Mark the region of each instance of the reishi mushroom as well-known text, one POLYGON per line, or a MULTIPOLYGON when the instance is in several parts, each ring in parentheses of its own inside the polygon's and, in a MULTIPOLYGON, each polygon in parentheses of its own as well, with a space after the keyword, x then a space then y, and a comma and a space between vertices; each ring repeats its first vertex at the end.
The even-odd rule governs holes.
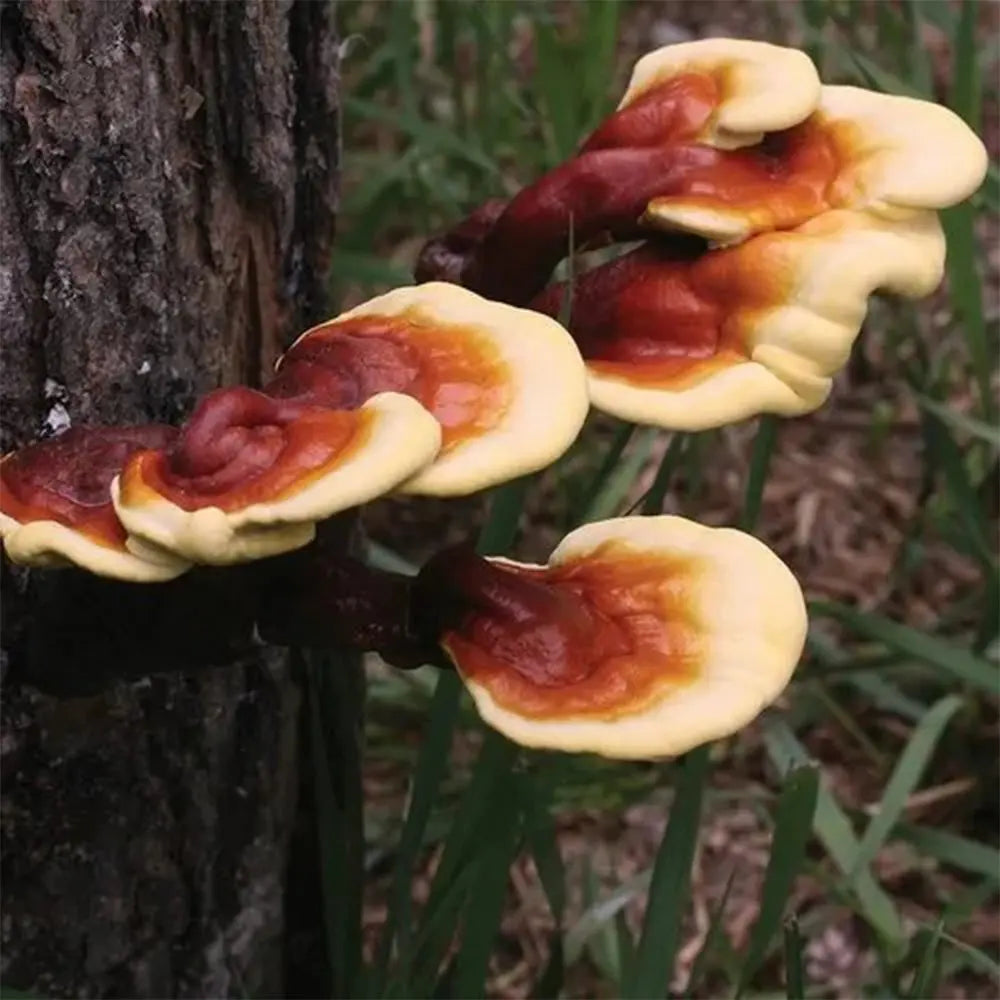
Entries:
POLYGON ((378 393, 356 409, 331 409, 297 400, 276 399, 248 388, 223 389, 203 398, 172 448, 142 451, 132 456, 112 483, 111 491, 117 515, 131 536, 199 563, 221 565, 266 557, 301 547, 314 538, 316 522, 389 492, 434 458, 440 446, 441 430, 436 420, 414 399, 397 393, 378 393))
MULTIPOLYGON (((545 467, 561 455, 576 438, 590 408, 584 363, 572 338, 558 323, 538 312, 491 302, 456 285, 435 283, 392 291, 305 332, 277 364, 274 377, 259 391, 245 387, 221 388, 203 398, 179 432, 129 431, 136 446, 104 456, 100 482, 90 487, 121 558, 94 560, 92 550, 62 542, 61 558, 124 579, 156 580, 181 572, 191 564, 225 565, 276 555, 309 544, 317 522, 395 490, 443 496, 465 495, 545 467)), ((53 561, 45 544, 66 534, 48 507, 19 505, 16 489, 0 494, 8 553, 17 561, 39 565, 53 561)), ((7 467, 7 479, 41 462, 37 478, 72 462, 82 437, 72 434, 15 454, 7 467)), ((111 428, 90 430, 88 441, 118 439, 123 432, 111 428)))
MULTIPOLYGON (((681 430, 697 430, 724 425, 765 411, 793 417, 821 406, 831 392, 833 376, 845 364, 866 312, 868 297, 880 288, 911 299, 927 295, 939 284, 943 273, 945 242, 936 214, 916 211, 893 221, 878 220, 866 212, 829 211, 794 229, 762 234, 736 246, 707 253, 682 246, 650 242, 575 279, 570 325, 587 359, 591 400, 596 409, 629 421, 681 430)), ((534 308, 556 316, 564 308, 565 285, 552 285, 531 303, 534 308)))
POLYGON ((345 390, 362 396, 376 384, 413 396, 435 417, 444 431, 440 454, 400 487, 402 492, 440 496, 465 495, 544 468, 561 456, 578 436, 589 409, 586 370, 576 344, 561 325, 538 312, 488 300, 456 285, 435 282, 392 290, 304 333, 280 361, 270 391, 286 377, 299 386, 329 366, 348 375, 356 368, 363 381, 345 390))
POLYGON ((785 688, 800 657, 806 635, 806 611, 800 587, 784 563, 766 545, 738 530, 706 527, 673 515, 613 519, 589 524, 566 535, 543 567, 495 557, 485 561, 467 549, 445 550, 422 570, 417 606, 428 620, 438 616, 439 640, 467 686, 484 721, 513 740, 527 746, 634 759, 675 755, 744 727, 785 688))
POLYGON ((566 253, 570 230, 583 251, 621 241, 645 240, 638 249, 575 277, 570 328, 587 362, 593 406, 622 418, 672 429, 704 429, 765 412, 797 415, 821 406, 860 329, 871 293, 882 290, 916 298, 931 293, 943 277, 944 240, 935 213, 970 196, 983 180, 987 164, 985 146, 958 116, 938 104, 851 87, 821 86, 809 58, 794 50, 725 38, 664 47, 639 59, 620 107, 591 134, 575 156, 520 192, 508 204, 490 201, 420 251, 416 280, 443 278, 552 315, 561 315, 565 287, 548 285, 554 267, 566 253))
MULTIPOLYGON (((986 172, 984 146, 956 115, 934 104, 821 84, 810 59, 795 50, 727 38, 663 48, 639 60, 619 108, 584 141, 579 153, 510 200, 485 203, 419 255, 416 287, 396 289, 303 333, 262 388, 221 388, 202 399, 184 427, 80 427, 7 456, 0 463, 0 537, 11 560, 34 566, 76 565, 92 573, 134 582, 168 582, 196 564, 247 566, 198 570, 167 585, 170 613, 159 613, 154 590, 140 608, 173 645, 189 607, 206 621, 197 638, 226 658, 259 637, 287 644, 346 643, 377 651, 403 669, 448 656, 487 723, 523 745, 628 758, 668 757, 740 729, 777 698, 792 676, 806 637, 806 611, 800 587, 780 558, 748 534, 668 516, 620 518, 587 525, 566 536, 544 566, 479 556, 466 545, 438 552, 414 578, 373 570, 348 551, 355 507, 388 492, 461 496, 546 467, 573 443, 591 405, 635 422, 697 430, 764 412, 799 415, 820 405, 849 353, 873 291, 925 296, 941 281, 945 244, 936 211, 970 195, 986 172), (582 250, 638 239, 640 246, 575 278, 571 288, 549 282, 573 234, 582 250), (225 593, 226 613, 213 620, 195 601, 225 593), (568 307, 571 335, 553 319, 568 307)), ((111 581, 93 633, 112 650, 127 650, 111 581)))
POLYGON ((132 427, 73 427, 57 437, 39 442, 4 457, 0 465, 0 538, 10 559, 20 564, 47 567, 77 565, 95 574, 137 582, 157 582, 173 579, 191 565, 181 557, 149 547, 137 552, 130 547, 127 533, 116 516, 110 496, 110 484, 129 456, 142 449, 168 447, 177 435, 176 429, 162 424, 132 427))

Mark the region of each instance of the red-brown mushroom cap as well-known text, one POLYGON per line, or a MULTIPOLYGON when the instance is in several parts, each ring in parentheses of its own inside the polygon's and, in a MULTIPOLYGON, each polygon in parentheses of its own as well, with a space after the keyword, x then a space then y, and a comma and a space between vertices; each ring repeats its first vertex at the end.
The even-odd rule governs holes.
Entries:
POLYGON ((457 285, 435 282, 392 290, 306 332, 283 357, 268 392, 288 395, 314 385, 314 399, 323 405, 354 406, 374 392, 386 389, 411 395, 442 425, 441 453, 401 487, 403 492, 441 496, 466 495, 545 467, 562 455, 577 438, 589 408, 586 374, 579 351, 569 334, 554 320, 536 312, 490 301, 457 285))
POLYGON ((224 564, 256 559, 301 547, 315 536, 315 522, 391 491, 434 458, 440 446, 441 432, 437 421, 412 398, 394 393, 379 393, 354 410, 333 410, 302 399, 279 399, 245 388, 218 390, 202 400, 172 448, 146 450, 133 455, 111 487, 119 519, 133 536, 199 563, 224 564))
POLYGON ((158 425, 127 427, 79 427, 7 455, 0 463, 0 536, 8 556, 16 563, 41 567, 78 566, 95 574, 137 582, 167 581, 183 573, 191 564, 171 554, 149 547, 133 549, 112 505, 110 483, 131 455, 142 449, 168 447, 177 434, 174 428, 158 425))
MULTIPOLYGON (((817 408, 828 398, 833 376, 845 363, 865 315, 869 296, 880 289, 911 298, 927 295, 940 283, 944 264, 944 238, 934 213, 912 213, 892 222, 859 212, 830 211, 793 230, 759 235, 735 247, 707 252, 651 243, 576 278, 570 328, 587 362, 591 399, 594 407, 629 421, 681 430, 697 430, 719 426, 764 412, 795 416, 817 408)), ((561 313, 565 288, 554 285, 532 303, 532 307, 553 315, 561 313)))
POLYGON ((643 219, 648 225, 692 232, 720 244, 733 244, 756 233, 794 227, 830 209, 863 210, 893 221, 915 211, 944 209, 969 197, 982 183, 988 163, 985 145, 959 116, 940 104, 853 87, 823 85, 816 109, 802 124, 769 136, 751 157, 755 166, 763 160, 770 164, 770 177, 739 168, 734 160, 730 184, 691 183, 685 190, 658 195, 649 202, 643 219))
POLYGON ((792 221, 802 221, 822 208, 821 189, 833 166, 822 163, 822 151, 786 163, 759 145, 763 133, 799 123, 816 107, 820 83, 810 59, 801 52, 761 43, 727 39, 710 39, 660 50, 641 61, 623 105, 586 140, 577 154, 518 193, 506 206, 485 205, 444 237, 431 241, 420 255, 417 272, 421 280, 436 278, 456 281, 493 299, 524 305, 545 286, 556 264, 566 255, 571 231, 577 249, 606 238, 633 239, 642 235, 647 210, 654 199, 717 196, 750 190, 775 201, 792 221), (643 70, 658 61, 654 71, 643 70))
POLYGON ((801 590, 787 567, 762 543, 740 531, 704 527, 676 516, 622 518, 588 525, 567 535, 544 566, 445 554, 430 569, 427 584, 444 595, 462 594, 463 602, 443 633, 442 645, 455 664, 485 721, 521 745, 635 759, 675 755, 744 727, 786 687, 802 651, 807 621, 801 590))

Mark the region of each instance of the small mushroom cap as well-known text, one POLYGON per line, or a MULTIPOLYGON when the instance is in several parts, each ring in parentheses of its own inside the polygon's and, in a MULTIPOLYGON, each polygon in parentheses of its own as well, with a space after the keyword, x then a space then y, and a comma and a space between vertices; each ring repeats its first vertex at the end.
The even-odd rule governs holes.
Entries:
MULTIPOLYGON (((589 409, 586 372, 577 346, 565 329, 555 320, 533 311, 495 302, 459 286, 443 282, 430 282, 416 286, 399 288, 371 300, 337 317, 333 324, 366 317, 385 318, 406 317, 406 340, 419 348, 422 337, 429 341, 443 330, 468 342, 468 350, 493 358, 490 363, 506 399, 491 418, 482 422, 477 431, 449 444, 448 439, 436 459, 400 486, 401 492, 444 497, 466 495, 546 467, 560 457, 577 438, 589 409)), ((432 413, 442 414, 432 398, 421 400, 432 413)), ((471 382, 468 391, 475 394, 476 388, 471 382)), ((315 333, 309 330, 300 341, 315 333)))
POLYGON ((166 446, 175 438, 175 430, 162 424, 114 427, 76 426, 57 436, 27 446, 0 459, 0 538, 11 561, 22 565, 51 568, 76 566, 98 575, 134 582, 156 582, 172 579, 189 569, 189 562, 163 552, 136 553, 129 549, 126 531, 116 517, 110 497, 110 481, 130 455, 141 449, 166 446))
POLYGON ((747 725, 786 688, 800 657, 806 636, 807 616, 801 589, 788 568, 769 548, 751 536, 733 529, 706 527, 676 516, 618 518, 590 524, 571 532, 554 551, 547 566, 555 567, 587 558, 608 542, 622 544, 639 556, 692 559, 697 568, 680 583, 672 582, 669 588, 685 587, 694 619, 700 623, 702 649, 695 675, 684 683, 663 685, 652 700, 630 712, 626 706, 603 717, 532 717, 500 704, 486 686, 464 672, 462 663, 449 648, 447 635, 443 642, 467 686, 484 721, 517 743, 532 747, 599 754, 609 758, 642 759, 679 755, 702 743, 727 736, 747 725))
MULTIPOLYGON (((823 86, 816 112, 798 130, 801 144, 816 146, 815 156, 800 155, 804 170, 826 169, 817 157, 825 144, 836 160, 822 196, 827 208, 861 209, 895 219, 912 210, 941 209, 959 203, 975 192, 985 177, 988 161, 985 145, 960 117, 941 104, 849 86, 823 86)), ((800 210, 795 204, 783 204, 789 197, 780 186, 770 193, 737 187, 730 193, 723 187, 712 192, 659 197, 650 201, 643 219, 648 225, 695 233, 718 244, 729 245, 770 229, 787 228, 788 213, 800 210)), ((806 220, 793 217, 792 224, 806 220)))
POLYGON ((142 542, 176 553, 196 563, 223 565, 268 557, 307 545, 315 537, 315 522, 388 493, 434 458, 440 446, 440 426, 421 405, 408 396, 383 392, 367 401, 358 412, 370 419, 364 441, 317 475, 312 471, 301 486, 271 499, 228 511, 212 504, 188 511, 154 490, 143 477, 142 454, 136 457, 112 483, 112 497, 119 517, 130 533, 142 542))
POLYGON ((41 568, 61 568, 76 566, 100 576, 132 582, 162 582, 176 578, 190 568, 189 561, 164 553, 135 554, 126 547, 113 547, 96 541, 84 533, 52 520, 41 520, 22 523, 0 512, 0 538, 10 559, 20 565, 41 568))
POLYGON ((763 234, 733 248, 708 253, 727 312, 722 325, 729 336, 741 344, 741 356, 733 356, 732 363, 706 373, 659 383, 643 376, 640 367, 588 365, 592 406, 624 420, 677 430, 699 430, 720 426, 762 413, 798 416, 820 407, 830 393, 833 375, 845 364, 865 316, 869 296, 879 289, 913 299, 930 294, 943 278, 945 240, 935 213, 921 211, 890 222, 861 212, 831 211, 791 231, 763 234))
POLYGON ((626 107, 652 88, 673 77, 687 73, 719 74, 724 82, 724 97, 701 141, 718 148, 731 149, 758 144, 766 133, 786 129, 804 120, 817 106, 820 96, 820 81, 815 66, 805 53, 798 50, 757 41, 726 38, 712 38, 665 46, 638 59, 619 109, 626 107))

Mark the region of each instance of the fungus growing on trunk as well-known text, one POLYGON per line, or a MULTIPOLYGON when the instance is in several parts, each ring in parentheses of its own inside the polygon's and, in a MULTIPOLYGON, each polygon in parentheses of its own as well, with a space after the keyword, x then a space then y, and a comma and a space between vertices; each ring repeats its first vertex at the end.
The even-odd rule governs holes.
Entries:
POLYGON ((176 429, 162 424, 133 427, 73 427, 57 437, 38 442, 6 456, 0 463, 0 537, 10 560, 23 565, 45 567, 76 565, 98 575, 139 582, 166 581, 184 572, 190 564, 178 556, 149 547, 134 550, 112 506, 109 484, 130 456, 143 449, 170 447, 177 435, 176 429))
POLYGON ((397 393, 379 393, 355 409, 331 409, 298 399, 277 399, 247 388, 221 389, 204 397, 171 448, 138 452, 130 458, 111 486, 116 512, 130 535, 198 563, 219 565, 252 560, 298 548, 313 539, 316 522, 391 491, 434 458, 440 446, 441 432, 437 421, 414 399, 397 393))
POLYGON ((635 759, 674 755, 744 727, 785 688, 800 657, 806 633, 806 611, 800 588, 788 568, 762 542, 734 529, 712 529, 675 516, 619 518, 587 525, 566 536, 543 567, 497 558, 485 560, 464 548, 443 551, 422 570, 414 604, 422 620, 434 620, 442 645, 459 671, 485 721, 516 742, 529 746, 635 759))
POLYGON ((9 456, 4 465, 0 528, 12 559, 37 565, 63 561, 121 578, 152 581, 176 575, 192 563, 224 565, 273 556, 309 544, 317 522, 396 490, 442 496, 465 495, 543 468, 560 456, 576 438, 590 408, 585 365, 573 340, 559 324, 541 313, 492 302, 452 284, 435 283, 392 291, 304 333, 277 365, 275 375, 260 391, 244 387, 219 389, 204 397, 179 432, 171 428, 101 428, 73 433, 9 456))
POLYGON ((491 201, 443 237, 431 241, 421 253, 416 270, 418 282, 446 277, 493 299, 523 305, 543 289, 556 265, 566 254, 571 229, 578 248, 613 239, 635 239, 644 233, 643 217, 654 198, 670 197, 682 201, 718 192, 721 198, 734 187, 764 190, 787 201, 805 200, 802 217, 817 203, 813 181, 801 185, 793 171, 777 169, 773 155, 758 145, 764 133, 799 123, 816 105, 820 84, 811 61, 801 52, 750 40, 712 39, 665 48, 641 59, 628 92, 617 111, 591 134, 574 157, 550 171, 503 206, 491 201))
MULTIPOLYGON (((716 427, 764 412, 793 416, 811 411, 823 403, 831 390, 833 375, 844 365, 865 315, 869 296, 879 288, 910 299, 927 295, 941 282, 946 244, 935 213, 909 213, 896 221, 880 221, 866 213, 832 210, 792 230, 762 234, 734 247, 711 252, 650 242, 575 279, 570 325, 586 358, 593 407, 625 420, 673 429, 694 430, 716 427)), ((555 316, 562 312, 566 286, 552 285, 532 302, 532 307, 555 316)))
POLYGON ((327 405, 353 406, 373 392, 388 389, 413 396, 442 425, 441 453, 401 487, 403 492, 443 496, 465 495, 544 468, 561 456, 578 436, 589 408, 586 368, 572 337, 556 322, 536 312, 490 301, 450 283, 435 282, 388 292, 304 333, 282 359, 266 391, 280 396, 310 386, 306 396, 327 405))
POLYGON ((943 275, 943 238, 934 212, 968 198, 983 180, 987 164, 985 146, 959 116, 938 104, 851 87, 821 86, 811 63, 800 51, 738 40, 710 39, 660 49, 639 59, 620 107, 583 142, 577 154, 524 189, 507 204, 489 202, 421 250, 415 272, 418 281, 447 279, 509 302, 561 316, 565 288, 548 285, 554 268, 567 252, 571 230, 578 251, 644 239, 639 249, 576 276, 570 329, 587 361, 593 405, 625 419, 676 429, 704 429, 765 412, 800 414, 821 406, 861 327, 870 294, 882 290, 917 298, 931 293, 943 275))

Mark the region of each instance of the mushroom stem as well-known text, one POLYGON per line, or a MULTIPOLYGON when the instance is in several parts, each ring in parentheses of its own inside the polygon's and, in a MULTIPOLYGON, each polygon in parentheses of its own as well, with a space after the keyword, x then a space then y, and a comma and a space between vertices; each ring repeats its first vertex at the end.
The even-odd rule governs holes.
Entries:
POLYGON ((437 632, 413 627, 414 617, 410 612, 415 582, 413 577, 375 569, 348 554, 334 522, 320 525, 317 540, 303 549, 259 564, 263 577, 257 622, 262 639, 276 644, 314 646, 347 645, 376 653, 396 668, 411 669, 427 664, 448 666, 437 645, 437 632))
MULTIPOLYGON (((414 633, 409 612, 415 578, 376 570, 347 554, 354 514, 347 518, 333 518, 322 526, 319 539, 302 550, 283 556, 230 567, 195 567, 174 581, 147 587, 73 570, 32 574, 26 599, 33 604, 33 624, 30 633, 14 638, 24 649, 11 660, 19 664, 18 680, 60 698, 95 694, 118 683, 161 673, 192 673, 239 664, 261 640, 273 645, 319 647, 348 646, 375 652, 396 668, 411 669, 426 664, 450 669, 432 633, 414 633)), ((19 581, 4 579, 16 591, 19 581)))
POLYGON ((482 558, 467 544, 444 550, 430 559, 419 575, 412 608, 419 631, 440 635, 445 643, 449 632, 475 633, 477 645, 488 648, 493 656, 540 685, 556 687, 576 683, 588 676, 595 667, 593 652, 602 626, 587 603, 570 589, 553 586, 542 578, 482 558))

